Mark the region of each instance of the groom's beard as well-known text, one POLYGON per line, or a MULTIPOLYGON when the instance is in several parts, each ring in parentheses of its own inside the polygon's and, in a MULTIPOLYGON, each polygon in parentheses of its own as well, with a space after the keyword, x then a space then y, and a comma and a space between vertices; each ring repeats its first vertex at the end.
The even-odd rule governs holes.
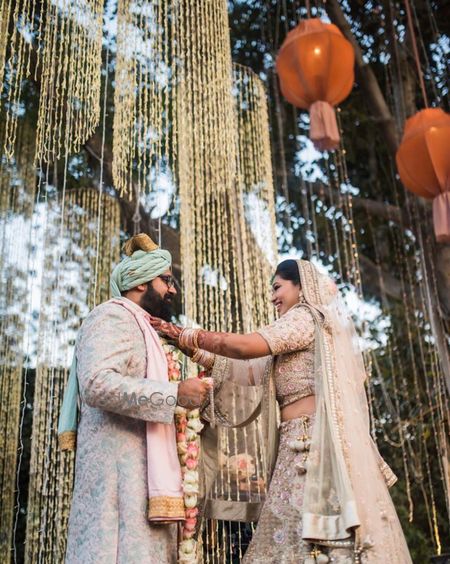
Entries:
POLYGON ((163 297, 154 290, 150 283, 148 283, 146 291, 142 297, 140 305, 143 309, 153 316, 158 317, 166 321, 171 321, 173 313, 172 304, 172 296, 168 291, 163 297))

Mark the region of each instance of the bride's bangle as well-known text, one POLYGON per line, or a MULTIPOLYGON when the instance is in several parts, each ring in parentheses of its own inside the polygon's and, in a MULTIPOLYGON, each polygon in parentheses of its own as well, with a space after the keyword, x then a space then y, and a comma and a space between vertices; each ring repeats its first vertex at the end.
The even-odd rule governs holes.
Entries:
POLYGON ((194 349, 194 351, 191 357, 192 362, 200 364, 199 363, 199 361, 202 355, 201 352, 202 351, 198 349, 194 349))
POLYGON ((189 328, 184 328, 179 336, 179 343, 182 348, 193 349, 198 349, 198 335, 201 329, 189 328))
POLYGON ((208 370, 210 370, 213 368, 215 361, 215 354, 209 352, 198 348, 194 350, 194 354, 191 358, 192 361, 202 366, 208 370))

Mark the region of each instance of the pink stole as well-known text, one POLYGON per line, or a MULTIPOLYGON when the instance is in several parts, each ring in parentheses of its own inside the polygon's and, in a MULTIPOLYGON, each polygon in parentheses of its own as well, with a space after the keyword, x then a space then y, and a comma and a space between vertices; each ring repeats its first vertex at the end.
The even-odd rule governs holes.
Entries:
MULTIPOLYGON (((148 520, 160 523, 185 520, 185 511, 182 487, 182 476, 177 451, 175 422, 168 424, 153 422, 146 422, 147 464, 149 506, 148 511, 148 520)), ((160 382, 168 382, 168 369, 166 357, 157 334, 150 324, 146 312, 136 304, 126 299, 112 299, 111 302, 122 306, 134 316, 143 334, 146 348, 146 378, 160 382)), ((160 397, 154 398, 155 402, 164 400, 160 397)))

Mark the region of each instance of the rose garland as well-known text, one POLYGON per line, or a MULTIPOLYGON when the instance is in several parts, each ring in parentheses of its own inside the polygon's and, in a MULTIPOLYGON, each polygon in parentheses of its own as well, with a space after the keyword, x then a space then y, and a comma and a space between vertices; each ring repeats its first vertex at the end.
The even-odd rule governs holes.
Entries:
MULTIPOLYGON (((189 410, 178 405, 175 409, 175 420, 177 447, 183 478, 182 484, 184 496, 185 512, 185 520, 182 532, 182 539, 179 547, 178 562, 182 564, 193 564, 198 561, 197 546, 194 536, 197 525, 199 484, 198 461, 200 450, 200 439, 199 434, 203 427, 198 409, 189 410)), ((166 344, 165 348, 168 365, 168 372, 169 380, 173 382, 181 382, 182 372, 182 353, 173 347, 166 344)))

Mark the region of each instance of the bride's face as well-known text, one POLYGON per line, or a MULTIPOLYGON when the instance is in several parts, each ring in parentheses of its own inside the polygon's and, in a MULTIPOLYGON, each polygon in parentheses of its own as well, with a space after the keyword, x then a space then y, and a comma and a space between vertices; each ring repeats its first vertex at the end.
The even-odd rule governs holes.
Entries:
POLYGON ((272 284, 272 296, 271 300, 280 316, 287 312, 287 311, 299 301, 299 297, 300 287, 289 280, 285 280, 278 275, 274 277, 272 284))

